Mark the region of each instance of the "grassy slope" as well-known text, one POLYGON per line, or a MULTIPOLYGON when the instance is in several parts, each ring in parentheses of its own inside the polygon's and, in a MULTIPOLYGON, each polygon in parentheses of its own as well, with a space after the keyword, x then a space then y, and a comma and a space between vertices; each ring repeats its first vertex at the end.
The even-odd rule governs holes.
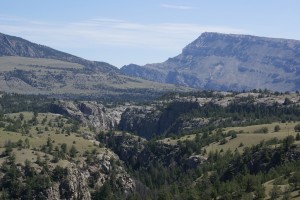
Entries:
POLYGON ((259 144, 262 140, 266 141, 276 137, 276 138, 280 140, 290 135, 296 136, 296 132, 294 130, 294 126, 298 123, 294 122, 290 122, 292 123, 277 123, 267 124, 257 125, 242 127, 230 127, 225 129, 226 132, 230 130, 240 131, 244 131, 244 133, 238 134, 237 133, 237 138, 232 139, 228 138, 227 137, 228 142, 225 144, 221 145, 217 143, 210 144, 206 149, 207 152, 214 151, 219 151, 222 149, 225 151, 229 149, 233 151, 237 148, 240 152, 245 147, 250 147, 253 145, 259 144), (267 134, 261 133, 253 133, 257 130, 261 129, 263 127, 267 127, 269 131, 267 134), (277 132, 274 132, 274 127, 278 124, 281 128, 281 130, 277 132), (238 146, 242 143, 245 145, 241 147, 238 146))
POLYGON ((15 70, 23 70, 31 73, 34 76, 28 76, 31 81, 47 85, 41 88, 24 83, 20 81, 9 79, 7 84, 7 79, 0 80, 3 87, 0 89, 3 91, 30 94, 47 94, 51 93, 58 94, 79 94, 83 95, 98 94, 104 93, 104 89, 106 94, 117 94, 121 92, 119 90, 129 89, 133 90, 140 89, 153 89, 158 91, 162 91, 166 90, 171 91, 177 90, 186 91, 191 89, 189 89, 168 84, 162 84, 122 75, 118 74, 88 73, 83 70, 81 71, 73 72, 76 70, 84 69, 84 66, 79 64, 52 59, 31 58, 12 56, 4 56, 0 58, 0 72, 11 72, 15 70), (59 81, 52 78, 55 76, 63 77, 59 81))
MULTIPOLYGON (((276 137, 276 138, 280 140, 290 135, 296 136, 296 132, 294 130, 295 125, 300 122, 281 123, 275 122, 276 123, 266 124, 256 125, 241 127, 229 127, 223 130, 225 133, 231 130, 239 131, 243 131, 243 133, 239 133, 236 138, 232 139, 229 137, 227 137, 228 143, 221 145, 218 143, 213 143, 206 147, 205 147, 207 154, 211 151, 220 151, 222 148, 224 152, 229 149, 233 151, 236 149, 242 151, 244 147, 250 147, 253 145, 259 144, 262 140, 266 141, 276 137), (269 131, 267 134, 261 133, 253 133, 263 127, 267 127, 269 131), (274 128, 277 124, 282 128, 278 132, 274 132, 274 128), (242 142, 244 146, 240 147, 239 146, 242 142)), ((166 138, 162 140, 164 142, 168 144, 174 145, 180 140, 182 141, 187 140, 192 140, 196 137, 193 133, 192 135, 187 135, 182 137, 178 139, 166 138)))
POLYGON ((58 68, 63 69, 83 69, 84 67, 85 66, 76 63, 72 63, 53 59, 33 58, 22 57, 14 56, 2 56, 4 57, 0 57, 0 70, 1 72, 6 71, 10 71, 15 69, 26 70, 26 71, 33 70, 46 69, 46 67, 58 68))
MULTIPOLYGON (((49 113, 39 113, 38 117, 39 124, 32 127, 29 134, 30 136, 20 134, 22 133, 4 131, 2 127, 0 130, 0 152, 4 151, 4 146, 7 141, 16 142, 20 139, 24 141, 27 137, 29 139, 30 149, 22 149, 20 150, 14 149, 14 153, 16 154, 16 163, 23 163, 27 159, 31 161, 35 161, 38 154, 42 157, 46 154, 39 151, 35 151, 34 149, 40 149, 41 146, 46 144, 48 137, 53 141, 53 148, 62 144, 66 142, 68 149, 73 145, 75 146, 78 152, 78 158, 86 151, 91 151, 96 147, 93 141, 85 139, 76 133, 71 133, 70 135, 64 134, 55 134, 57 129, 60 133, 63 128, 55 127, 52 128, 47 125, 50 120, 54 123, 55 119, 61 115, 49 113), (41 122, 46 116, 47 118, 45 125, 42 125, 41 122), (43 131, 43 133, 37 133, 36 127, 43 131), (46 125, 49 129, 49 131, 45 131, 46 125)), ((24 115, 24 120, 29 121, 32 117, 34 113, 27 112, 22 112, 24 115)), ((20 113, 15 113, 6 115, 13 119, 18 117, 20 113)), ((94 134, 87 129, 87 127, 80 127, 80 130, 87 133, 94 134)), ((98 151, 102 151, 103 149, 98 148, 97 147, 98 151)), ((0 163, 2 163, 4 159, 0 159, 0 163)), ((61 120, 68 121, 62 117, 61 120)), ((52 155, 48 155, 50 159, 52 155)), ((66 126, 68 126, 65 122, 66 126)))
MULTIPOLYGON (((265 199, 270 199, 270 193, 272 189, 275 184, 274 183, 275 179, 271 180, 263 184, 263 185, 265 188, 265 192, 266 196, 265 199)), ((283 192, 287 191, 290 186, 289 187, 288 179, 283 179, 283 180, 282 184, 278 185, 276 185, 280 188, 281 192, 283 192)), ((290 193, 290 198, 293 199, 299 199, 300 197, 299 192, 300 192, 299 190, 295 190, 290 193)), ((281 194, 280 196, 282 196, 281 194)))
MULTIPOLYGON (((50 113, 39 113, 38 118, 39 124, 31 128, 30 133, 31 137, 24 136, 20 133, 3 131, 3 128, 0 129, 0 152, 4 150, 5 141, 11 140, 12 142, 16 142, 20 139, 24 140, 29 137, 31 147, 28 149, 20 149, 14 148, 13 152, 16 156, 16 163, 23 163, 27 159, 32 162, 36 161, 38 154, 42 159, 45 159, 45 153, 32 149, 35 148, 39 149, 40 146, 46 144, 47 138, 49 137, 54 141, 53 145, 59 145, 63 143, 67 144, 69 149, 71 147, 74 141, 79 154, 77 158, 81 159, 80 155, 84 153, 87 150, 91 150, 95 148, 93 142, 81 137, 76 133, 72 133, 68 136, 65 134, 55 134, 56 130, 60 131, 63 129, 58 127, 50 128, 48 124, 50 120, 55 124, 56 117, 60 117, 65 122, 68 120, 59 115, 50 113), (43 133, 38 134, 36 128, 37 127, 42 130, 44 130, 47 125, 49 127, 49 131, 43 131, 43 133), (45 125, 40 124, 45 117, 48 117, 45 125)), ((259 143, 263 140, 267 140, 276 137, 281 140, 288 135, 295 135, 294 127, 298 122, 291 122, 289 123, 278 123, 266 124, 242 127, 230 127, 225 129, 224 132, 231 130, 239 131, 243 130, 245 133, 238 134, 236 139, 229 140, 227 144, 222 145, 216 144, 210 145, 206 148, 208 152, 212 150, 214 151, 223 149, 225 151, 228 149, 234 150, 243 141, 244 147, 237 148, 241 150, 246 146, 250 146, 259 143), (269 133, 265 134, 255 133, 253 132, 263 127, 268 127, 269 133), (273 130, 276 125, 280 125, 281 129, 280 131, 275 133, 273 130)), ((274 179, 265 183, 264 184, 266 191, 266 199, 269 199, 268 195, 274 184, 274 179)), ((29 112, 22 112, 24 116, 24 120, 28 121, 33 117, 33 113, 29 112)), ((13 113, 5 115, 13 119, 17 119, 21 113, 13 113)), ((195 135, 186 135, 178 140, 190 140, 195 138, 195 135)), ((171 144, 176 144, 177 140, 167 138, 162 141, 171 144)), ((281 186, 280 184, 279 186, 283 192, 288 185, 287 180, 284 180, 281 186)), ((54 165, 66 166, 69 162, 65 160, 61 160, 54 165)), ((291 193, 291 197, 295 199, 299 198, 298 190, 291 193)), ((79 130, 93 134, 87 127, 81 126, 79 130)), ((4 160, 4 158, 0 158, 0 165, 4 160)), ((98 152, 105 150, 97 148, 98 152)), ((50 160, 52 155, 47 155, 50 160)), ((64 126, 68 126, 66 122, 64 126)))

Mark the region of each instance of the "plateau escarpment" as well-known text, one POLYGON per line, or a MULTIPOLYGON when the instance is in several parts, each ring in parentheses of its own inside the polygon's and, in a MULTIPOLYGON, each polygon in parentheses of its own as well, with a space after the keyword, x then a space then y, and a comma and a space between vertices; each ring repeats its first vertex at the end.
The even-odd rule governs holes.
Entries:
POLYGON ((246 35, 240 35, 213 33, 203 33, 200 37, 185 47, 180 55, 169 59, 162 63, 150 64, 143 66, 133 65, 133 64, 125 66, 121 69, 124 74, 162 83, 168 83, 196 88, 228 91, 231 90, 238 91, 254 89, 267 89, 275 91, 295 91, 299 89, 300 85, 300 61, 299 57, 300 53, 300 41, 294 40, 269 38, 246 35))
POLYGON ((295 109, 293 112, 298 112, 297 106, 299 106, 299 97, 297 93, 287 94, 268 93, 270 92, 260 93, 200 92, 201 93, 188 94, 180 96, 175 95, 158 100, 151 103, 142 105, 134 103, 129 103, 113 105, 105 105, 100 103, 83 101, 82 102, 58 101, 50 105, 50 111, 56 113, 63 114, 75 119, 88 126, 98 128, 102 130, 118 130, 133 133, 144 138, 149 139, 156 137, 192 133, 196 131, 206 131, 214 129, 216 127, 222 127, 232 125, 238 125, 250 123, 256 120, 259 124, 267 119, 263 117, 266 113, 272 120, 276 119, 280 120, 280 116, 276 116, 276 110, 295 109), (242 113, 243 110, 247 110, 248 114, 242 113), (255 120, 253 116, 257 117, 255 120))

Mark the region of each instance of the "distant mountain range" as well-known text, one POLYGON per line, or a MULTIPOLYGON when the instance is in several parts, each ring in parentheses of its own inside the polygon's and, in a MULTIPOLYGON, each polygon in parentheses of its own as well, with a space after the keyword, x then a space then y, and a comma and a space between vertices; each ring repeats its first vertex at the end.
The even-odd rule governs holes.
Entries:
POLYGON ((246 35, 240 35, 213 33, 204 33, 197 39, 183 49, 181 54, 162 63, 150 64, 143 66, 131 64, 119 69, 107 63, 86 60, 42 45, 36 44, 20 38, 0 33, 0 91, 30 94, 38 94, 51 95, 65 98, 70 97, 77 97, 113 99, 118 98, 124 100, 132 99, 139 100, 156 97, 167 91, 192 91, 186 87, 199 89, 222 90, 232 90, 269 89, 275 91, 294 91, 300 89, 300 41, 259 37, 246 35))
POLYGON ((181 54, 162 63, 148 64, 144 66, 140 66, 132 64, 122 67, 121 70, 124 74, 134 77, 139 77, 145 79, 162 83, 168 83, 196 88, 216 90, 233 90, 266 89, 277 91, 292 91, 300 89, 300 41, 284 39, 278 39, 252 36, 248 35, 240 35, 213 33, 203 33, 200 37, 188 45, 183 49, 181 54))
POLYGON ((153 82, 137 78, 129 77, 125 75, 117 68, 105 62, 98 62, 86 60, 42 45, 36 44, 20 38, 3 34, 0 33, 0 91, 20 93, 31 94, 40 94, 57 96, 65 98, 70 97, 79 97, 93 98, 114 99, 118 98, 124 100, 132 99, 135 100, 142 100, 146 98, 155 97, 166 91, 186 91, 186 88, 177 88, 173 85, 163 84, 153 82))
POLYGON ((17 56, 35 58, 43 58, 54 59, 73 63, 77 63, 85 66, 85 67, 100 71, 107 73, 107 72, 111 72, 118 73, 118 68, 115 67, 107 63, 103 62, 99 62, 89 61, 72 55, 67 53, 56 50, 46 46, 33 43, 18 37, 11 36, 0 33, 0 56, 17 56))

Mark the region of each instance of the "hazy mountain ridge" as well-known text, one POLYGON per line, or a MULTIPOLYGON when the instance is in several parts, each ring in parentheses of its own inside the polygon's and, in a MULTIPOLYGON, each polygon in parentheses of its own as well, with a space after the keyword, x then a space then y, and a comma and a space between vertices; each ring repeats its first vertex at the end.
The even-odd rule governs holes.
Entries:
POLYGON ((0 79, 1 91, 28 94, 40 94, 56 96, 60 98, 75 97, 110 99, 119 99, 123 100, 128 99, 138 100, 143 100, 149 97, 154 98, 160 95, 162 92, 178 90, 179 89, 171 85, 165 85, 126 76, 121 73, 119 69, 105 62, 98 62, 86 60, 45 46, 36 44, 20 38, 3 34, 0 34, 0 79))
POLYGON ((203 33, 201 36, 184 48, 181 54, 162 63, 150 64, 143 66, 129 65, 125 66, 120 70, 125 74, 163 83, 169 83, 187 86, 196 88, 224 90, 243 90, 263 88, 280 91, 295 90, 299 89, 300 81, 299 77, 300 71, 300 42, 295 40, 280 39, 260 37, 245 35, 222 34, 216 33, 203 33))
POLYGON ((110 64, 103 62, 99 62, 89 61, 67 53, 59 51, 43 45, 37 44, 31 42, 18 37, 7 35, 0 33, 0 56, 16 56, 36 58, 44 58, 55 59, 64 61, 69 62, 81 64, 87 67, 91 68, 95 70, 97 69, 103 72, 113 72, 118 73, 118 69, 110 64))

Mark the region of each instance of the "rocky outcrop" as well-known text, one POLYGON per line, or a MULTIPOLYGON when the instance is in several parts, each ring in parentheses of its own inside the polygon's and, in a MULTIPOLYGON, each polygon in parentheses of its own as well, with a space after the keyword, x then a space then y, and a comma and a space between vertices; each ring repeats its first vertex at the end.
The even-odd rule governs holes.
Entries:
POLYGON ((167 144, 161 141, 151 142, 147 142, 146 140, 127 134, 110 134, 112 135, 107 135, 100 138, 100 141, 105 142, 106 140, 106 145, 114 151, 119 157, 123 162, 130 166, 141 168, 148 168, 154 164, 152 163, 160 163, 164 166, 169 167, 174 167, 174 165, 182 166, 186 169, 195 169, 200 165, 207 161, 207 158, 201 155, 192 155, 188 157, 182 157, 181 146, 177 144, 173 145, 167 144))
POLYGON ((118 128, 121 130, 132 132, 137 134, 148 139, 156 135, 159 135, 171 133, 178 133, 179 131, 178 127, 181 127, 181 125, 178 125, 184 123, 184 120, 180 120, 180 116, 193 110, 201 107, 198 102, 179 101, 174 101, 162 109, 158 103, 156 106, 151 106, 135 107, 126 109, 122 115, 118 128))
POLYGON ((184 100, 182 101, 175 101, 170 103, 165 108, 160 102, 150 105, 143 106, 131 105, 122 105, 110 108, 107 107, 102 104, 94 102, 82 102, 76 103, 69 101, 61 101, 51 105, 51 112, 66 115, 77 120, 86 125, 98 128, 102 130, 110 130, 119 129, 123 131, 127 131, 148 139, 156 135, 171 133, 178 133, 179 128, 187 128, 190 126, 202 126, 207 122, 204 120, 197 119, 193 125, 187 124, 185 120, 180 120, 179 117, 184 114, 200 107, 199 103, 195 101, 190 101, 184 100))
MULTIPOLYGON (((53 156, 35 149, 34 150, 22 149, 23 152, 15 156, 7 156, 5 153, 1 154, 0 181, 0 185, 3 191, 8 191, 6 198, 19 199, 21 197, 27 199, 43 199, 56 200, 60 199, 81 200, 88 200, 92 198, 94 192, 100 191, 105 184, 113 187, 113 191, 125 197, 130 194, 136 192, 136 182, 126 170, 123 163, 113 151, 107 148, 100 148, 94 147, 93 151, 85 151, 83 155, 78 153, 77 157, 72 159, 68 156, 66 156, 68 160, 64 159, 52 160, 53 156), (24 152, 33 153, 38 156, 42 153, 42 158, 38 161, 32 163, 26 159, 19 159, 24 156, 24 152), (14 194, 15 191, 10 183, 12 179, 18 181, 14 186, 18 188, 18 194, 14 194), (16 175, 9 173, 11 169, 15 170, 16 175), (16 164, 15 159, 19 160, 16 164), (7 182, 7 185, 2 184, 7 182)), ((20 147, 16 152, 21 150, 20 147)))
POLYGON ((104 130, 109 130, 114 129, 118 125, 121 118, 121 114, 124 112, 125 108, 126 107, 122 106, 111 108, 105 107, 104 105, 94 102, 81 102, 78 106, 80 110, 83 114, 85 118, 92 126, 100 128, 104 130))
POLYGON ((61 182, 59 186, 59 188, 61 196, 67 199, 78 200, 87 200, 91 199, 91 196, 89 191, 88 182, 87 176, 79 169, 77 168, 75 164, 70 164, 67 168, 67 175, 61 182))
POLYGON ((102 153, 97 154, 96 157, 95 161, 92 165, 86 166, 88 171, 90 183, 93 182, 94 188, 98 188, 102 187, 105 182, 110 181, 111 181, 112 176, 113 174, 115 180, 114 180, 116 184, 115 187, 120 191, 125 194, 128 194, 135 191, 135 182, 122 166, 121 164, 116 164, 121 162, 118 156, 110 150, 106 149, 106 151, 102 153))
POLYGON ((205 157, 201 155, 193 155, 189 157, 185 164, 186 164, 187 168, 191 169, 195 169, 196 168, 200 165, 206 162, 207 161, 207 157, 205 157))
POLYGON ((149 138, 156 134, 158 130, 159 123, 159 119, 162 113, 159 109, 157 111, 155 107, 140 106, 142 107, 136 107, 128 108, 122 113, 120 122, 118 126, 119 129, 125 131, 131 132, 137 134, 142 137, 149 138))
MULTIPOLYGON (((207 124, 207 119, 194 119, 189 122, 180 118, 180 116, 193 110, 200 108, 201 104, 197 100, 193 101, 182 99, 179 101, 171 101, 165 106, 159 101, 150 105, 140 106, 127 104, 114 107, 107 107, 102 104, 94 102, 81 102, 61 101, 51 105, 50 108, 51 112, 66 115, 77 120, 86 125, 98 128, 102 130, 113 130, 117 129, 133 133, 145 138, 149 139, 156 135, 160 135, 164 134, 173 133, 177 134, 181 130, 188 130, 199 127, 207 124)), ((82 133, 85 138, 93 139, 89 134, 88 134, 82 133)))
POLYGON ((95 102, 81 102, 77 103, 70 101, 61 101, 51 105, 50 108, 51 112, 69 116, 70 117, 75 119, 88 126, 99 128, 102 130, 110 130, 116 128, 118 125, 122 114, 127 107, 122 106, 111 108, 106 107, 102 104, 95 102))
POLYGON ((55 183, 46 191, 47 195, 47 199, 52 200, 56 200, 61 199, 60 196, 59 184, 57 183, 55 183))
MULTIPOLYGON (((207 107, 220 107, 225 108, 233 104, 240 105, 248 104, 259 105, 261 104, 269 106, 276 104, 283 106, 287 106, 286 101, 293 105, 299 105, 299 95, 296 93, 277 94, 273 93, 259 93, 249 92, 245 93, 215 92, 206 95, 199 93, 199 96, 195 95, 177 96, 171 97, 167 100, 163 100, 155 101, 151 104, 140 105, 134 104, 127 104, 114 106, 105 106, 101 103, 84 101, 82 102, 60 101, 51 105, 51 112, 62 114, 73 118, 88 126, 95 127, 104 130, 118 130, 130 132, 147 139, 160 135, 167 135, 185 133, 200 129, 212 122, 212 118, 205 116, 210 114, 202 113, 201 117, 193 114, 193 111, 200 112, 207 107)), ((93 139, 94 135, 90 133, 81 133, 86 139, 93 139)), ((215 121, 214 125, 218 125, 222 121, 215 121)), ((204 112, 210 112, 208 110, 204 112)))

